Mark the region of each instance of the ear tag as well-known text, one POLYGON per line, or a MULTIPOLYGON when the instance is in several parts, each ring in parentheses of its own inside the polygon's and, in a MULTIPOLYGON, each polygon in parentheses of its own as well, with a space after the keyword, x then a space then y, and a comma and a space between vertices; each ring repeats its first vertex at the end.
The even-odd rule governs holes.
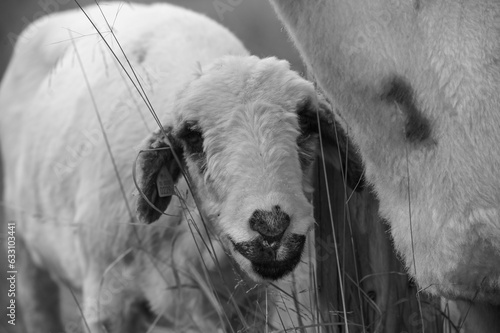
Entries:
POLYGON ((171 175, 168 170, 166 166, 163 166, 158 174, 156 182, 157 184, 157 188, 159 196, 162 197, 172 196, 175 192, 174 191, 174 183, 171 175))

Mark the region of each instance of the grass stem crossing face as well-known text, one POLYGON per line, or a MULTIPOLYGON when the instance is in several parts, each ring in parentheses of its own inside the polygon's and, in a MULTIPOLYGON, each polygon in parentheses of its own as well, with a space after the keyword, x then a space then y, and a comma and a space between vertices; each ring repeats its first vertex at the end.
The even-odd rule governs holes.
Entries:
MULTIPOLYGON (((312 229, 314 221, 312 205, 307 198, 311 191, 310 178, 310 169, 318 149, 318 128, 317 113, 321 114, 320 121, 331 122, 332 113, 319 100, 312 84, 290 69, 288 63, 274 58, 260 59, 256 57, 224 57, 206 68, 177 95, 175 106, 175 120, 169 130, 175 146, 181 154, 200 205, 203 215, 209 217, 210 225, 227 249, 247 274, 258 281, 280 279, 292 271, 300 260, 307 233, 312 229)), ((144 177, 151 179, 148 174, 156 172, 157 164, 142 163, 144 177)), ((141 216, 148 216, 147 206, 141 205, 147 209, 139 212, 141 216)), ((175 163, 170 157, 162 157, 168 163, 175 163)), ((155 140, 155 133, 149 144, 155 140)))

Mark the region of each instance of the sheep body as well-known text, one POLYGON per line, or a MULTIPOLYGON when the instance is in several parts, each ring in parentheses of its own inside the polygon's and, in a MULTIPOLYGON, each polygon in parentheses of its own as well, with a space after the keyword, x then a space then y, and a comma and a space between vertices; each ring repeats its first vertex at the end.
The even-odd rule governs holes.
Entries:
MULTIPOLYGON (((193 271, 201 275, 202 259, 207 263, 210 274, 217 275, 217 270, 198 236, 199 253, 188 226, 188 219, 203 229, 192 199, 183 180, 179 181, 178 187, 188 207, 182 207, 180 199, 174 197, 165 217, 151 227, 129 225, 135 215, 132 174, 132 163, 139 143, 157 126, 130 82, 90 23, 79 10, 51 15, 34 23, 21 36, 1 88, 2 120, 0 124, 3 157, 5 165, 5 196, 9 220, 16 221, 18 234, 22 240, 34 265, 44 268, 75 291, 83 291, 85 303, 84 314, 93 333, 101 330, 101 324, 116 332, 132 332, 135 326, 126 320, 108 322, 112 317, 109 311, 124 311, 120 315, 127 319, 128 299, 147 300, 152 311, 163 314, 173 327, 187 330, 216 331, 222 322, 213 305, 200 289, 178 289, 178 285, 196 285, 193 271), (124 189, 124 195, 120 191, 94 108, 91 93, 95 100, 124 189), (127 211, 123 196, 128 200, 131 211, 127 211), (85 81, 82 70, 89 81, 90 91, 85 81), (111 263, 126 254, 116 265, 111 263), (185 215, 188 210, 193 212, 191 217, 185 215)), ((171 5, 114 5, 102 3, 101 7, 108 19, 114 18, 113 29, 164 124, 171 121, 172 100, 176 91, 204 65, 223 55, 247 55, 245 48, 229 31, 201 15, 171 5)), ((122 62, 126 62, 96 6, 85 9, 122 62)), ((26 273, 20 268, 21 306, 34 301, 35 281, 26 281, 28 259, 18 263, 26 267, 26 273)), ((229 291, 237 282, 232 267, 216 241, 214 244, 229 291)), ((26 316, 28 332, 61 331, 60 325, 37 321, 37 316, 26 316)))
POLYGON ((396 249, 423 290, 454 298, 461 298, 500 303, 500 218, 499 214, 500 194, 500 132, 497 127, 500 122, 500 67, 498 62, 500 5, 498 1, 482 0, 463 3, 454 1, 411 1, 394 3, 390 1, 339 1, 327 0, 311 2, 272 0, 274 6, 322 88, 339 105, 337 117, 358 147, 366 169, 366 177, 379 197, 381 214, 390 223, 396 249))

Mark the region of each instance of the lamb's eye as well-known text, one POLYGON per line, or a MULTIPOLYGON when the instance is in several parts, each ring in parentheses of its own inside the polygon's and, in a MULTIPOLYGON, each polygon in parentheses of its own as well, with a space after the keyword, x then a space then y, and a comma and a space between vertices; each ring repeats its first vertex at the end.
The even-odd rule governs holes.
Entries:
POLYGON ((179 134, 179 138, 185 142, 188 152, 192 154, 203 153, 203 136, 201 131, 197 123, 198 122, 186 122, 183 128, 179 134))
POLYGON ((203 149, 203 139, 201 131, 194 129, 196 130, 189 130, 189 132, 184 138, 185 141, 187 145, 191 147, 195 153, 201 152, 203 149))

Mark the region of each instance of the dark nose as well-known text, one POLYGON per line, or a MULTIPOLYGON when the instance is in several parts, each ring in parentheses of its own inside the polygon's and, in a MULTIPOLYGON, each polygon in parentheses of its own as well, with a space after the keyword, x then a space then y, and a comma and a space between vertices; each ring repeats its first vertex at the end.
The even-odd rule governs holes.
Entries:
POLYGON ((271 211, 258 210, 254 211, 249 221, 251 229, 259 233, 267 240, 278 241, 282 238, 283 234, 288 227, 290 223, 290 216, 286 213, 281 210, 280 206, 274 206, 271 211))

